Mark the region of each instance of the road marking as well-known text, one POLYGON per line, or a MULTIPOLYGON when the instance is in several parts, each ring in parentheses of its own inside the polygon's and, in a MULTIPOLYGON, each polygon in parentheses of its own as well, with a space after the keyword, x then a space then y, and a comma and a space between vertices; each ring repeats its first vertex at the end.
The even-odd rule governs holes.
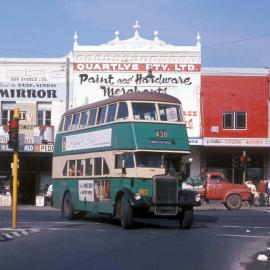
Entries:
POLYGON ((77 231, 81 229, 69 228, 39 228, 40 230, 44 230, 59 231, 77 231))
POLYGON ((247 235, 241 235, 237 234, 239 235, 235 234, 236 235, 230 234, 218 234, 215 236, 230 237, 235 237, 250 238, 269 238, 270 240, 270 236, 264 236, 266 235, 258 236, 253 235, 255 236, 247 235))
POLYGON ((250 229, 270 229, 270 227, 268 226, 247 226, 231 225, 223 225, 220 227, 227 228, 235 228, 250 229))

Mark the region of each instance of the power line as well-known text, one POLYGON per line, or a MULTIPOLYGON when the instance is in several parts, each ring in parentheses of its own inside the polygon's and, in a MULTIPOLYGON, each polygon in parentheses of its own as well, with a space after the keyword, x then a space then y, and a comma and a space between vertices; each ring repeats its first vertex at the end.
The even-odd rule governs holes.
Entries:
POLYGON ((15 53, 29 53, 38 55, 49 56, 61 57, 65 56, 63 54, 53 53, 40 52, 36 51, 26 50, 19 50, 15 49, 17 50, 2 48, 0 48, 0 51, 7 51, 15 53))
POLYGON ((263 35, 250 37, 248 38, 242 39, 231 41, 220 43, 215 44, 211 45, 201 46, 204 48, 209 48, 223 46, 239 43, 257 39, 268 37, 270 36, 270 34, 265 34, 263 35))
MULTIPOLYGON (((270 36, 270 34, 265 34, 263 35, 255 36, 247 38, 236 40, 229 41, 227 42, 219 43, 211 45, 202 45, 203 48, 208 48, 224 46, 234 44, 248 41, 258 39, 265 38, 270 36)), ((7 51, 17 53, 29 53, 38 55, 49 56, 62 57, 66 54, 54 53, 49 53, 36 51, 26 50, 16 50, 4 48, 0 48, 0 51, 7 51)))

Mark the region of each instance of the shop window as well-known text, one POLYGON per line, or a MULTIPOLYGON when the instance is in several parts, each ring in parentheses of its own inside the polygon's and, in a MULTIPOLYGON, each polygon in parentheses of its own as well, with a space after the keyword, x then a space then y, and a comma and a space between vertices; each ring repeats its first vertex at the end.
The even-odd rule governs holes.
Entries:
POLYGON ((38 110, 37 117, 38 118, 37 121, 39 126, 51 126, 51 103, 37 103, 37 112, 38 110))
POLYGON ((9 124, 9 120, 13 118, 15 103, 16 102, 2 102, 1 105, 1 119, 2 125, 7 125, 9 124))
POLYGON ((223 115, 223 129, 247 129, 246 112, 224 112, 223 115))

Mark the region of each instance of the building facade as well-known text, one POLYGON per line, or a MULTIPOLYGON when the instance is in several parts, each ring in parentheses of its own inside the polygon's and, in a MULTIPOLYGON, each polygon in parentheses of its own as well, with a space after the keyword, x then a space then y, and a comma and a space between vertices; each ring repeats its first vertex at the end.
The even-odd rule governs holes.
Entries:
POLYGON ((0 169, 1 193, 10 190, 10 181, 12 177, 12 150, 8 148, 8 128, 9 120, 12 119, 15 106, 19 107, 20 112, 19 133, 19 176, 18 174, 19 187, 18 200, 20 204, 33 204, 35 201, 35 196, 45 192, 46 188, 51 182, 52 158, 52 154, 54 147, 54 137, 60 116, 65 111, 66 105, 66 59, 2 59, 0 61, 0 107, 1 111, 0 126, 0 169))
POLYGON ((63 58, 31 58, 27 59, 13 58, 0 58, 0 101, 1 105, 0 126, 0 183, 7 183, 11 176, 12 151, 7 147, 8 135, 8 122, 12 117, 14 107, 19 106, 21 113, 20 127, 19 172, 19 203, 34 204, 36 194, 43 194, 51 181, 52 155, 54 140, 61 114, 67 109, 113 96, 138 91, 152 91, 169 94, 178 97, 182 102, 187 126, 193 162, 189 164, 190 175, 198 175, 209 170, 223 171, 233 182, 241 182, 246 179, 258 179, 270 176, 270 166, 269 149, 270 143, 269 128, 269 69, 237 69, 213 68, 201 67, 201 37, 197 35, 193 46, 174 46, 159 39, 159 33, 155 30, 152 41, 142 38, 139 33, 140 27, 137 21, 133 26, 134 34, 130 39, 121 40, 120 33, 116 30, 114 39, 105 44, 97 46, 79 45, 78 34, 74 35, 73 49, 63 58), (244 155, 246 164, 245 170, 241 167, 240 160, 244 155))
POLYGON ((220 170, 226 174, 231 179, 236 182, 240 182, 250 179, 261 179, 269 176, 269 148, 270 144, 269 133, 269 69, 250 69, 246 68, 240 69, 205 68, 202 72, 201 82, 202 87, 201 96, 203 150, 201 155, 202 171, 211 170, 220 170))

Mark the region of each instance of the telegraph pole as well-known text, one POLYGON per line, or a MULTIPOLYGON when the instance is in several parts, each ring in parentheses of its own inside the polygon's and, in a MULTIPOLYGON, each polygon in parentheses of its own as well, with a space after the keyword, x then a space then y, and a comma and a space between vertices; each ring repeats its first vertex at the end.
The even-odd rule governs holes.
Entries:
POLYGON ((243 154, 243 184, 245 184, 246 180, 246 152, 244 149, 243 154))

